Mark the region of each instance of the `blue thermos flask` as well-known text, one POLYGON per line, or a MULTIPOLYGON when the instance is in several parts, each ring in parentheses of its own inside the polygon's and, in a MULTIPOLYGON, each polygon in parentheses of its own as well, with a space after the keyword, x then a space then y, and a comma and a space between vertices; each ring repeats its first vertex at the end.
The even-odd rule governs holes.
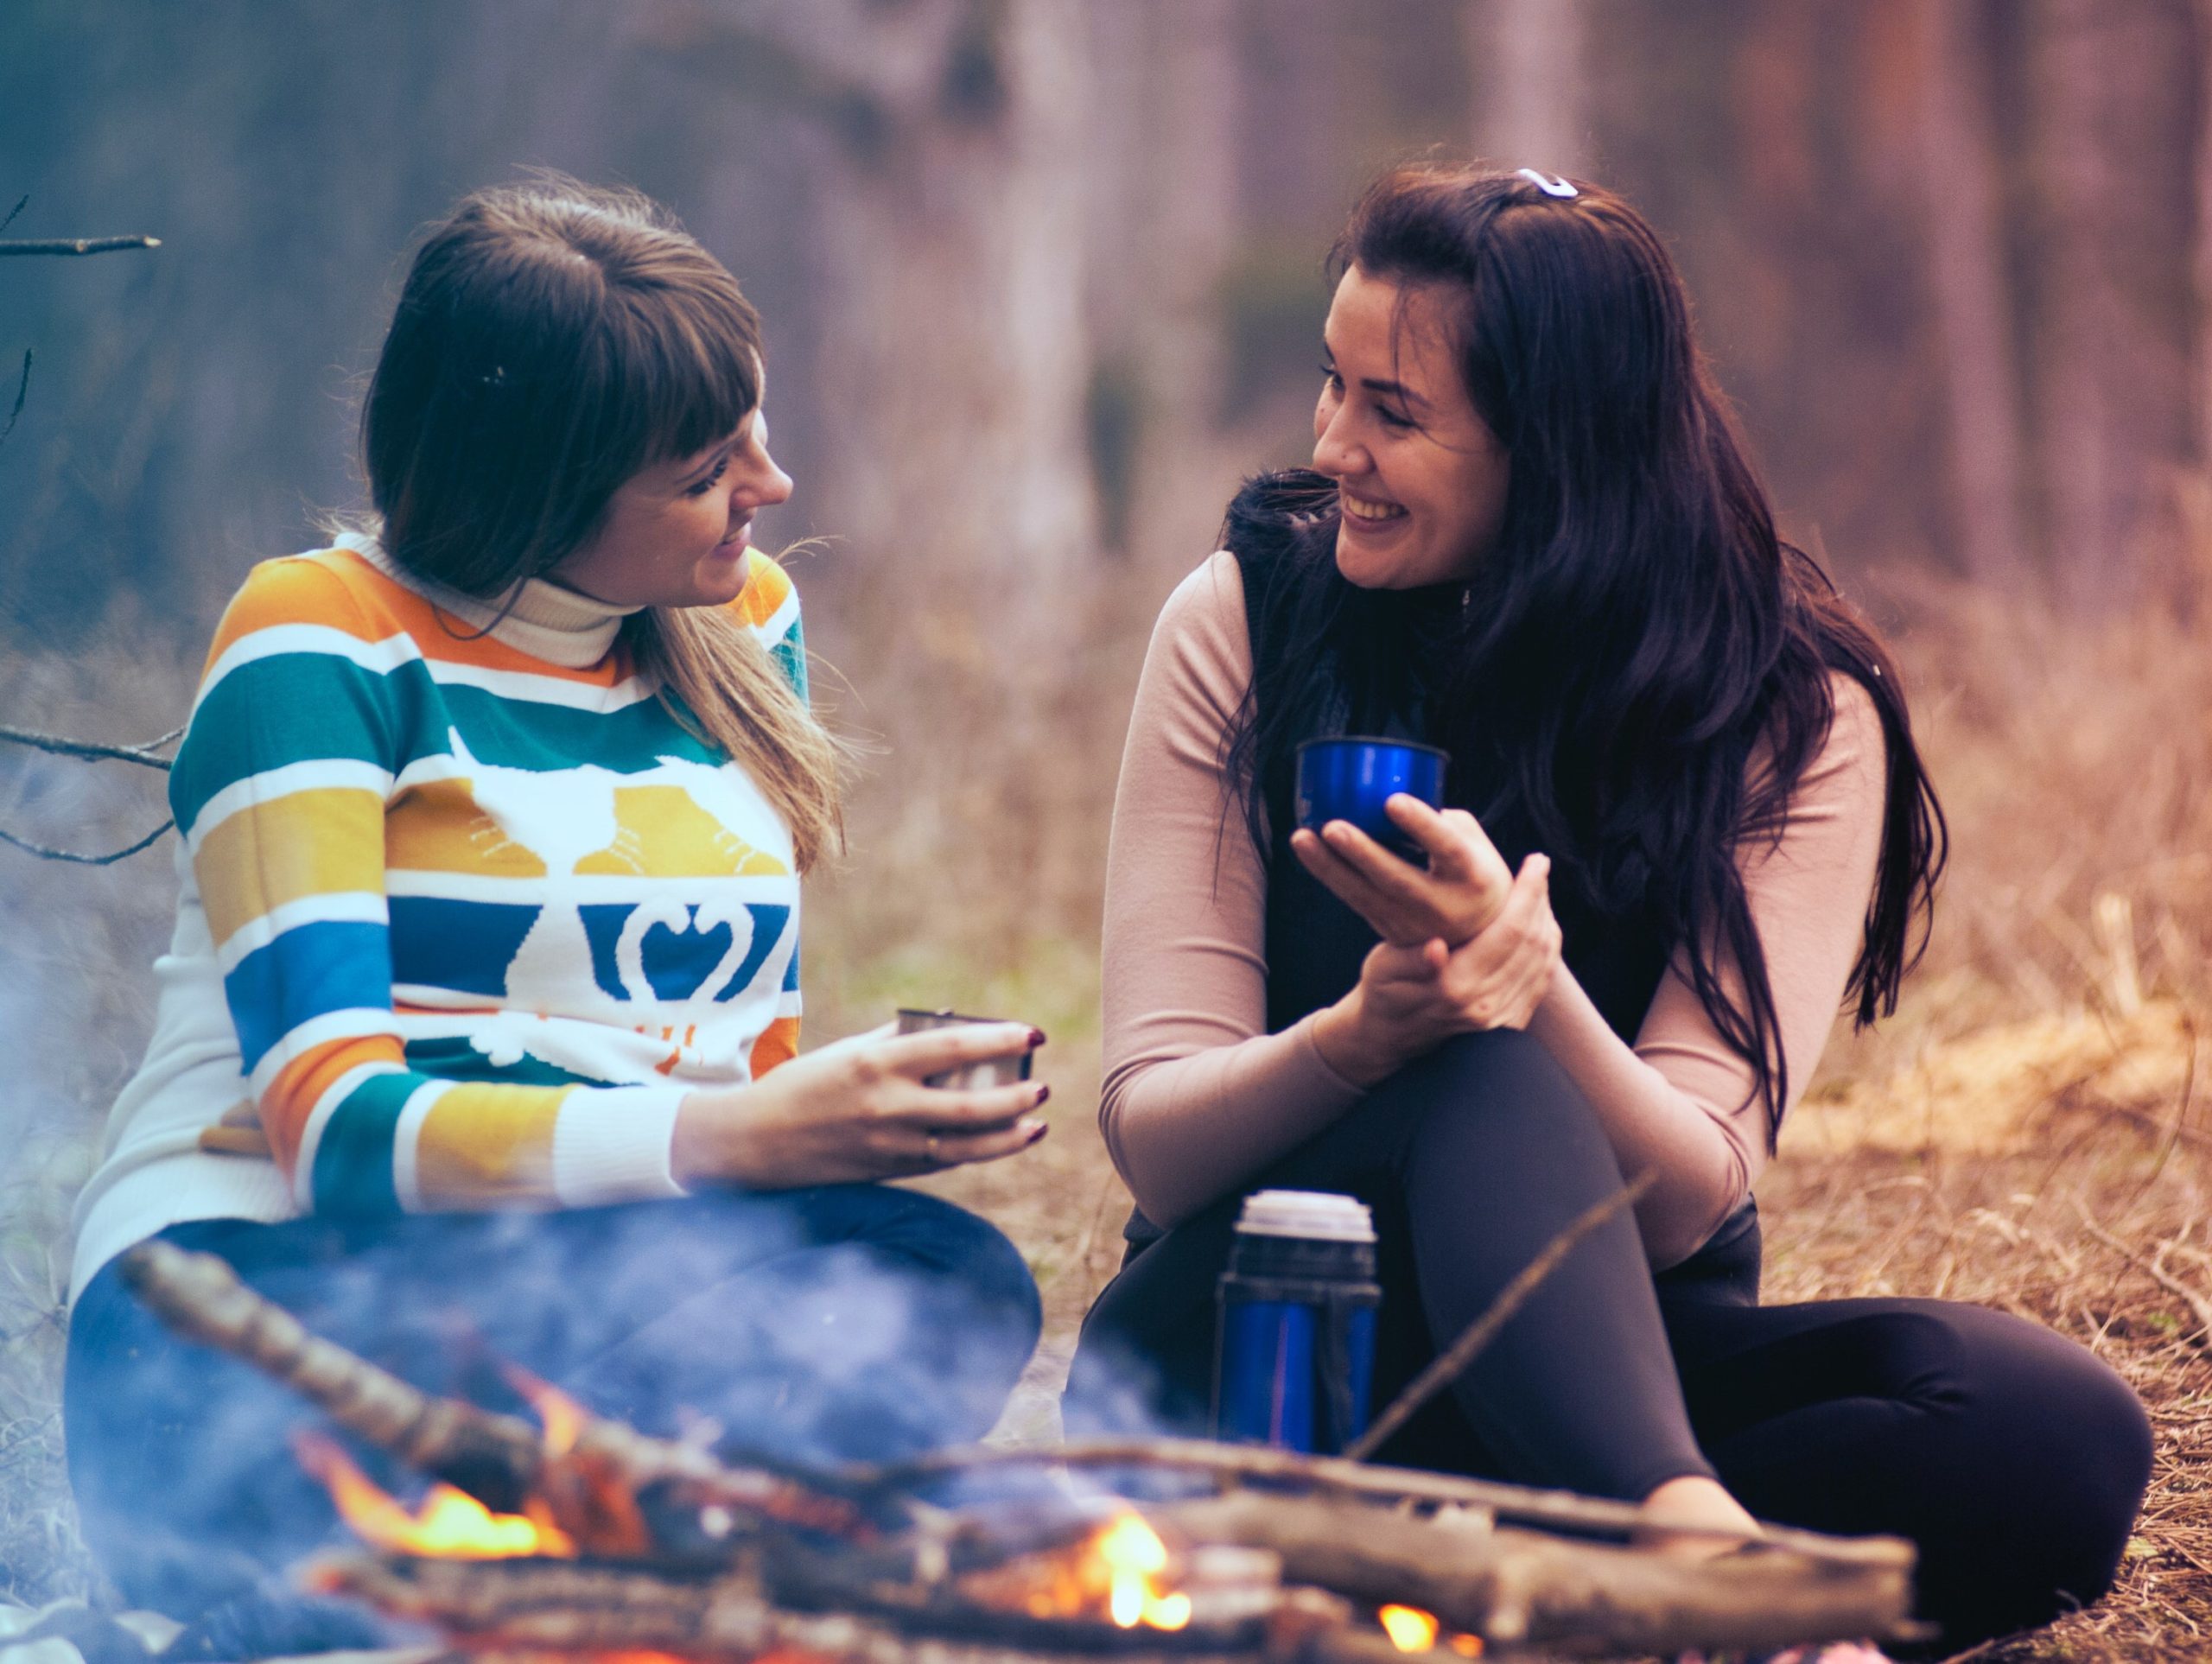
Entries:
POLYGON ((1236 1229, 1228 1268, 1219 1279, 1214 1402, 1216 1437, 1319 1453, 1338 1452, 1366 1429, 1381 1290, 1376 1280, 1376 1240, 1369 1209, 1351 1197, 1322 1192, 1263 1191, 1246 1197, 1236 1229))

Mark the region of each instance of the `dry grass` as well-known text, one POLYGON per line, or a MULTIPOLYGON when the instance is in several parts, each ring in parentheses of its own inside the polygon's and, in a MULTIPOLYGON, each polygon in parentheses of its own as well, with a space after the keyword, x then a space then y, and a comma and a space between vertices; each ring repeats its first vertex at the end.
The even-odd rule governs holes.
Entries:
MULTIPOLYGON (((2201 1465, 2212 1443, 2212 629, 2202 571, 2192 568, 2137 611, 2094 629, 1923 586, 1908 597, 1907 668, 1957 842, 1937 937, 1899 1013, 1874 1036, 1837 1041, 1762 1191, 1771 1299, 1904 1292, 1981 1301, 2034 1318, 2088 1344, 2130 1379, 2151 1408, 2159 1442, 2154 1484, 2116 1592, 2096 1609, 1986 1654, 2012 1660, 2185 1659, 2212 1651, 2212 1502, 2201 1465)), ((871 685, 928 688, 925 724, 893 704, 850 712, 889 744, 856 808, 853 860, 815 890, 807 979, 815 1033, 849 1032, 902 1002, 949 1003, 1037 1020, 1053 1033, 1054 1134, 1029 1157, 942 1179, 935 1187, 999 1218, 1027 1253, 1047 1300, 1046 1342, 998 1436, 1045 1438, 1080 1314, 1118 1261, 1125 1199, 1096 1134, 1096 883, 1111 778, 1151 596, 1102 600, 1078 649, 1033 665, 1010 692, 999 663, 957 637, 915 632, 912 662, 880 663, 869 641, 829 645, 871 685)), ((32 1325, 0 1358, 0 1592, 31 1599, 81 1587, 85 1568, 67 1550, 51 1416, 51 1324, 0 1280, 0 1334, 32 1325)), ((15 1261, 59 1221, 51 1191, 82 1157, 54 1153, 42 1202, 13 1208, 15 1261)))

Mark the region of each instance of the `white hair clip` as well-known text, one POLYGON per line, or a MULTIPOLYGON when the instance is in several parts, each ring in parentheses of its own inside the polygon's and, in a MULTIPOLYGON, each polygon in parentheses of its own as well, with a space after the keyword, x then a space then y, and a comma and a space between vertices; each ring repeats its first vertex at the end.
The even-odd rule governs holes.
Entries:
POLYGON ((1527 179, 1553 197, 1565 199, 1576 198, 1580 194, 1573 185, 1562 177, 1548 176, 1535 168, 1524 167, 1516 170, 1517 175, 1527 179))

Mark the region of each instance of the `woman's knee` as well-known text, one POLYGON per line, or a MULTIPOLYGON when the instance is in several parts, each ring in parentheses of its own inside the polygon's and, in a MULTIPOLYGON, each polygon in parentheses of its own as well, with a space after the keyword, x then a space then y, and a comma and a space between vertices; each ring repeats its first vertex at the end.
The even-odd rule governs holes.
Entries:
POLYGON ((1948 1493, 1957 1541, 1923 1544, 1926 1595, 1974 1615, 1952 1638, 2040 1623, 2101 1597, 2110 1586, 2149 1480, 2153 1438, 2145 1407, 2125 1380, 2083 1346, 2028 1320, 1970 1305, 1913 1300, 1891 1324, 1899 1362, 1910 1373, 1907 1400, 1929 1410, 1927 1442, 1917 1465, 1923 1483, 1948 1493))

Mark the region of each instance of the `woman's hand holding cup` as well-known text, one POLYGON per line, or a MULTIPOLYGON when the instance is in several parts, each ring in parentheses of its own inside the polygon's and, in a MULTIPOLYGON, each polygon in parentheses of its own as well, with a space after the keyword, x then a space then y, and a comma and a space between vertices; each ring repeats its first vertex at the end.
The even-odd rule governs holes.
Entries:
POLYGON ((1548 858, 1533 854, 1511 880, 1503 905, 1471 938, 1452 948, 1439 935, 1411 945, 1386 939, 1368 954, 1353 991, 1319 1017, 1314 1040, 1331 1067, 1358 1086, 1371 1086, 1454 1035, 1501 1027, 1524 1028, 1548 993, 1560 959, 1561 937, 1548 901, 1548 858))
POLYGON ((1046 1037, 1024 1024, 972 1023, 900 1035, 892 1025, 804 1053, 746 1087, 692 1092, 679 1108, 671 1153, 673 1176, 686 1187, 730 1184, 762 1190, 906 1177, 1018 1153, 1044 1136, 1047 1124, 1032 1114, 1046 1100, 1050 1089, 1030 1081, 975 1089, 926 1086, 925 1079, 1035 1049, 1046 1037))
POLYGON ((1398 857, 1347 820, 1330 820, 1317 831, 1302 828, 1292 833, 1291 848, 1310 873, 1376 929, 1385 943, 1411 949, 1437 938, 1453 949, 1467 943, 1503 915, 1515 876, 1474 816, 1462 809, 1439 810, 1407 793, 1396 793, 1383 806, 1389 821, 1427 855, 1427 869, 1398 857))

